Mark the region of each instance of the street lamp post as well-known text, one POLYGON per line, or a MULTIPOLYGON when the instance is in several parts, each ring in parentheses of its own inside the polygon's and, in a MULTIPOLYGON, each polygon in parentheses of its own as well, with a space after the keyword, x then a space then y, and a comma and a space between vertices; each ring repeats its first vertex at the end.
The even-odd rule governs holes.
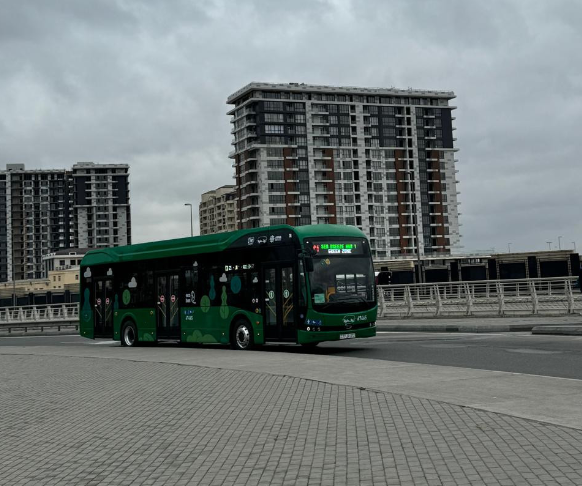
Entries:
POLYGON ((558 236, 558 249, 561 250, 561 240, 562 236, 558 236))
POLYGON ((190 208, 191 224, 191 236, 193 236, 193 211, 192 204, 190 203, 186 203, 183 205, 191 207, 190 208))
POLYGON ((551 250, 551 246, 552 242, 550 241, 545 242, 548 244, 548 249, 551 250))
POLYGON ((509 244, 508 242, 508 253, 511 253, 511 243, 512 245, 511 241, 509 244))
POLYGON ((576 242, 574 241, 572 242, 574 251, 575 252, 577 251, 576 246, 576 242))

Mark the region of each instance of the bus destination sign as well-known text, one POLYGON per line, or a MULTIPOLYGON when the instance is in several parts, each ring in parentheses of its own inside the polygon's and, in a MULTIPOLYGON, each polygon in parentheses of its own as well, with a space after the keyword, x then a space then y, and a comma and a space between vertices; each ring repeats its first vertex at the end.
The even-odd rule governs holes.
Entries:
POLYGON ((358 253, 358 243, 332 242, 322 242, 320 243, 314 243, 312 247, 314 252, 318 255, 347 254, 353 254, 358 253))

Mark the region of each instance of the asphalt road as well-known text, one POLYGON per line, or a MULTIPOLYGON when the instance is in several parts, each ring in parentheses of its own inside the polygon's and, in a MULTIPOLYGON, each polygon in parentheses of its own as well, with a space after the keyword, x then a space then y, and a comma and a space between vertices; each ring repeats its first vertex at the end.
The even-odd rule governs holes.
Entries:
MULTIPOLYGON (((378 334, 375 338, 325 343, 310 351, 296 345, 269 345, 262 348, 264 352, 272 353, 276 352, 349 357, 363 359, 376 359, 403 362, 439 365, 577 379, 582 379, 582 337, 535 335, 527 333, 471 334, 453 333, 399 333, 387 332, 378 334)), ((56 336, 0 338, 0 346, 119 346, 118 342, 102 340, 91 341, 77 336, 60 335, 56 336)), ((162 344, 170 350, 175 344, 162 344)), ((225 347, 221 347, 228 353, 234 352, 225 347)), ((192 353, 197 349, 192 347, 192 353)))

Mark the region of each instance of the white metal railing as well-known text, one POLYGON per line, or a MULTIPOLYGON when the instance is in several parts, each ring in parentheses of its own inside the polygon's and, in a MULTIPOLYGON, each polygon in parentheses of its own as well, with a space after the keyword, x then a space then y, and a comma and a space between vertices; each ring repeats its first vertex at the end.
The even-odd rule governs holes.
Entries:
POLYGON ((450 282, 419 284, 378 286, 379 317, 416 317, 477 316, 494 315, 498 316, 519 315, 565 315, 582 311, 582 294, 579 289, 572 289, 577 277, 504 280, 461 282, 450 282))
POLYGON ((14 328, 23 328, 26 330, 29 328, 59 327, 64 326, 76 325, 79 317, 79 303, 66 303, 64 304, 56 304, 25 306, 10 307, 0 308, 0 330, 4 329, 10 332, 14 328))

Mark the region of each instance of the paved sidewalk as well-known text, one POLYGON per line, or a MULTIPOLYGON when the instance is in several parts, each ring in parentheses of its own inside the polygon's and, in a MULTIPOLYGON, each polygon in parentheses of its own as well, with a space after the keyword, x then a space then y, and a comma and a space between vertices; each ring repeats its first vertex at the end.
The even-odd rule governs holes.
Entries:
POLYGON ((500 332, 529 332, 539 326, 544 326, 545 334, 570 334, 579 335, 578 331, 582 329, 582 316, 578 314, 564 316, 542 316, 520 317, 491 317, 487 318, 479 317, 431 318, 397 318, 393 319, 379 318, 377 322, 379 331, 408 332, 467 332, 471 333, 500 332))
MULTIPOLYGON (((48 484, 61 485, 124 485, 137 484, 266 485, 371 485, 375 484, 442 485, 582 484, 582 431, 434 400, 295 377, 223 368, 231 358, 251 362, 270 370, 276 359, 291 369, 300 356, 288 355, 273 357, 271 353, 239 353, 226 350, 170 349, 141 349, 133 354, 124 349, 95 346, 95 356, 75 356, 71 347, 68 356, 50 355, 64 349, 4 350, 0 357, 0 485, 48 484), (141 360, 148 354, 182 360, 182 364, 141 360), (189 354, 211 367, 186 364, 189 354)), ((361 359, 328 358, 320 363, 336 362, 338 373, 361 359)))

